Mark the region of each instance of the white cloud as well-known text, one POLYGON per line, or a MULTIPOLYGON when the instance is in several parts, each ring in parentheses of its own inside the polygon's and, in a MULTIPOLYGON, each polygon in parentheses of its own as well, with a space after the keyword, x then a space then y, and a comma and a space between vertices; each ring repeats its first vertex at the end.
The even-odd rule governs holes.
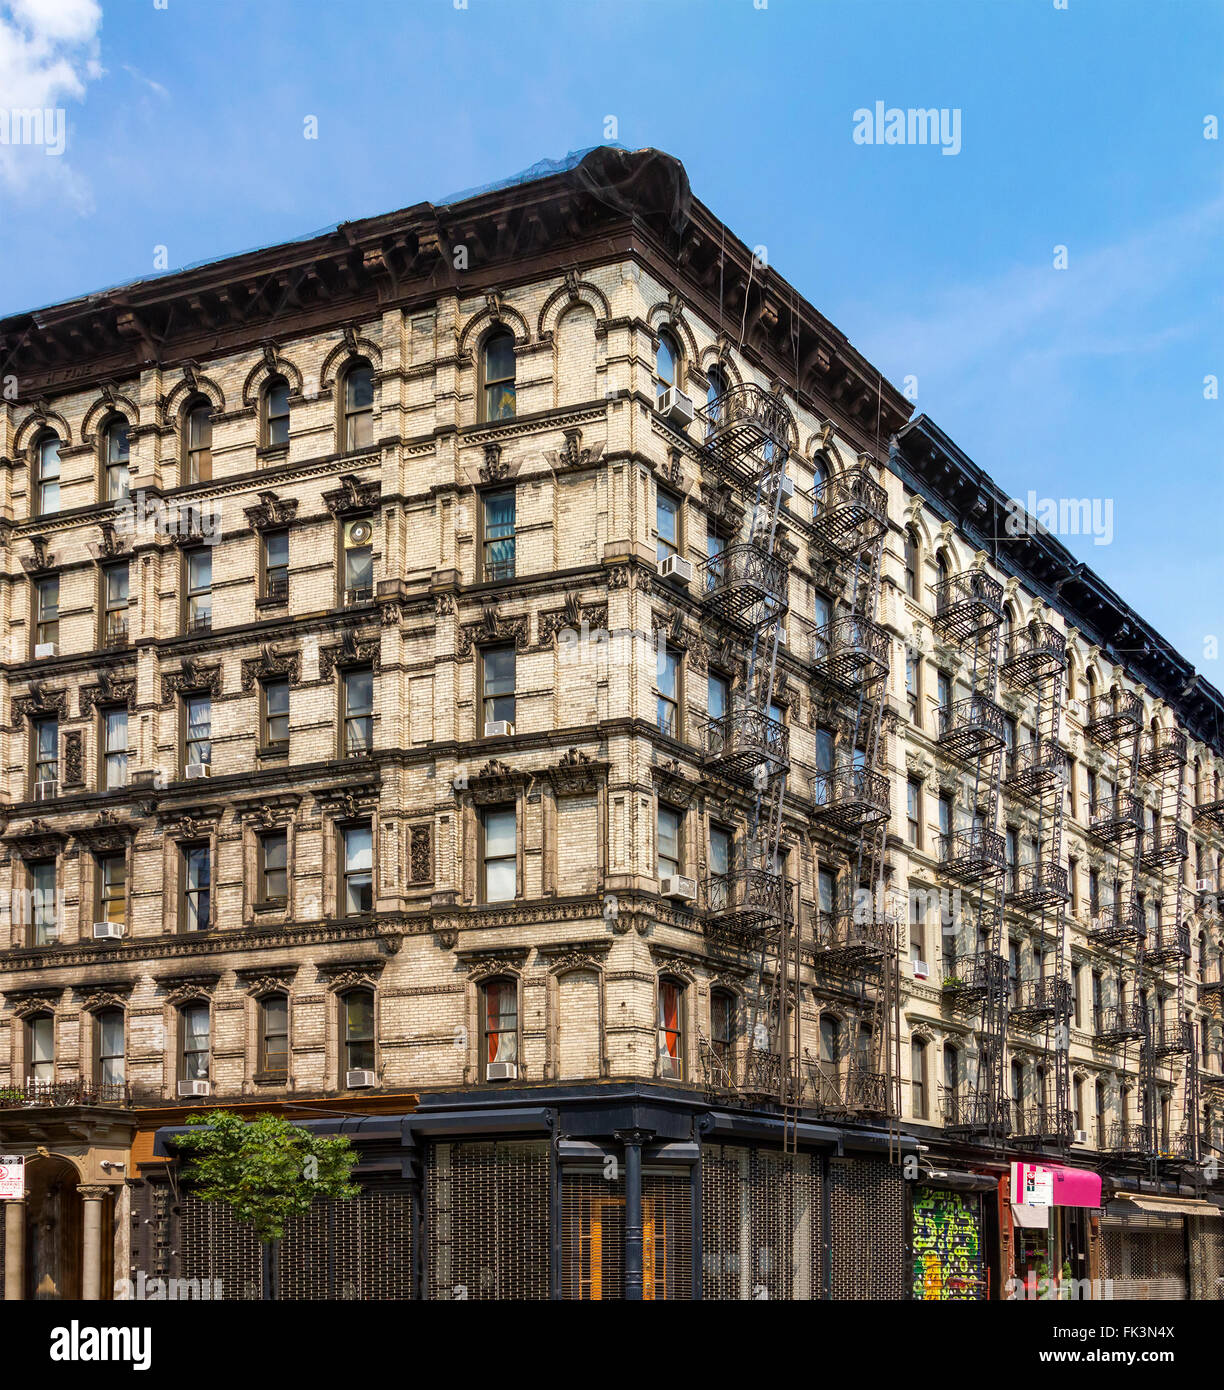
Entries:
POLYGON ((89 200, 88 183, 72 169, 67 148, 57 155, 48 153, 62 142, 68 129, 67 103, 83 101, 88 83, 102 76, 98 46, 102 15, 98 0, 0 0, 0 186, 5 186, 10 196, 40 197, 56 192, 86 211, 89 200), (40 112, 39 118, 13 116, 15 112, 40 112))
POLYGON ((123 70, 136 80, 146 86, 156 94, 163 98, 169 98, 169 92, 164 85, 146 76, 135 67, 128 64, 123 64, 123 70))

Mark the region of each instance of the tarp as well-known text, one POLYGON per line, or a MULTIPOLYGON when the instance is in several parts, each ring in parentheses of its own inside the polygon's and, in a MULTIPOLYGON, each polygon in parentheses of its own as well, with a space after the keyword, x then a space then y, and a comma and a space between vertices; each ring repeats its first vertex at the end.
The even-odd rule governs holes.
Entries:
POLYGON ((1153 1215, 1190 1216, 1218 1218, 1224 1215, 1220 1208, 1209 1202, 1201 1199, 1176 1197, 1166 1197, 1150 1194, 1117 1193, 1117 1198, 1140 1211, 1153 1215))
POLYGON ((1050 1208, 1043 1206, 1039 1207, 1022 1205, 1013 1203, 1011 1208, 1015 1225, 1027 1228, 1048 1229, 1050 1208))

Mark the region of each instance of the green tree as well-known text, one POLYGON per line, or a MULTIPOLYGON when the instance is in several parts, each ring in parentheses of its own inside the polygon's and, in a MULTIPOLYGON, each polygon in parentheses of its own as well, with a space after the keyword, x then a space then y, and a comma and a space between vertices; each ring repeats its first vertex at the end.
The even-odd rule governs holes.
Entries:
POLYGON ((275 1297, 275 1243, 282 1238, 287 1218, 307 1212, 317 1196, 351 1200, 359 1194, 361 1188, 348 1180, 357 1157, 347 1136, 320 1136, 270 1113, 248 1122, 232 1112, 219 1110, 192 1114, 187 1123, 195 1128, 176 1136, 176 1147, 188 1157, 182 1177, 202 1201, 228 1203, 238 1220, 251 1226, 262 1247, 266 1297, 275 1297))

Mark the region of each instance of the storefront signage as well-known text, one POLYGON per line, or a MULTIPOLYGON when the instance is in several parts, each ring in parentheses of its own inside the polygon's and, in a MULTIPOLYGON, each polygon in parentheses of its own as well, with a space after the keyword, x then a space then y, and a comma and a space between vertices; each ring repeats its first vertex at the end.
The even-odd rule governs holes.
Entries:
POLYGON ((1037 1207, 1062 1206, 1099 1208, 1101 1199, 1101 1180, 1099 1175, 1084 1170, 1058 1165, 1051 1166, 1016 1162, 1011 1164, 1011 1179, 1012 1201, 1014 1205, 1037 1207))
POLYGON ((25 1196, 25 1160, 23 1156, 0 1156, 0 1200, 22 1200, 25 1196))
POLYGON ((1048 1207, 1053 1204, 1053 1172, 1050 1168, 1035 1164, 1023 1163, 1012 1163, 1012 1200, 1015 1205, 1025 1206, 1048 1207))

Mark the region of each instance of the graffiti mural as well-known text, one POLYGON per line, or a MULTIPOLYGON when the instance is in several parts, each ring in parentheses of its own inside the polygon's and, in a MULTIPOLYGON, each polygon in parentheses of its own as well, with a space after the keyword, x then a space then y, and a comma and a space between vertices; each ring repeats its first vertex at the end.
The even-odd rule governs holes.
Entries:
POLYGON ((976 1196, 937 1189, 917 1189, 914 1198, 913 1238, 914 1242, 914 1298, 922 1300, 975 1300, 986 1297, 980 1224, 980 1202, 976 1196))

